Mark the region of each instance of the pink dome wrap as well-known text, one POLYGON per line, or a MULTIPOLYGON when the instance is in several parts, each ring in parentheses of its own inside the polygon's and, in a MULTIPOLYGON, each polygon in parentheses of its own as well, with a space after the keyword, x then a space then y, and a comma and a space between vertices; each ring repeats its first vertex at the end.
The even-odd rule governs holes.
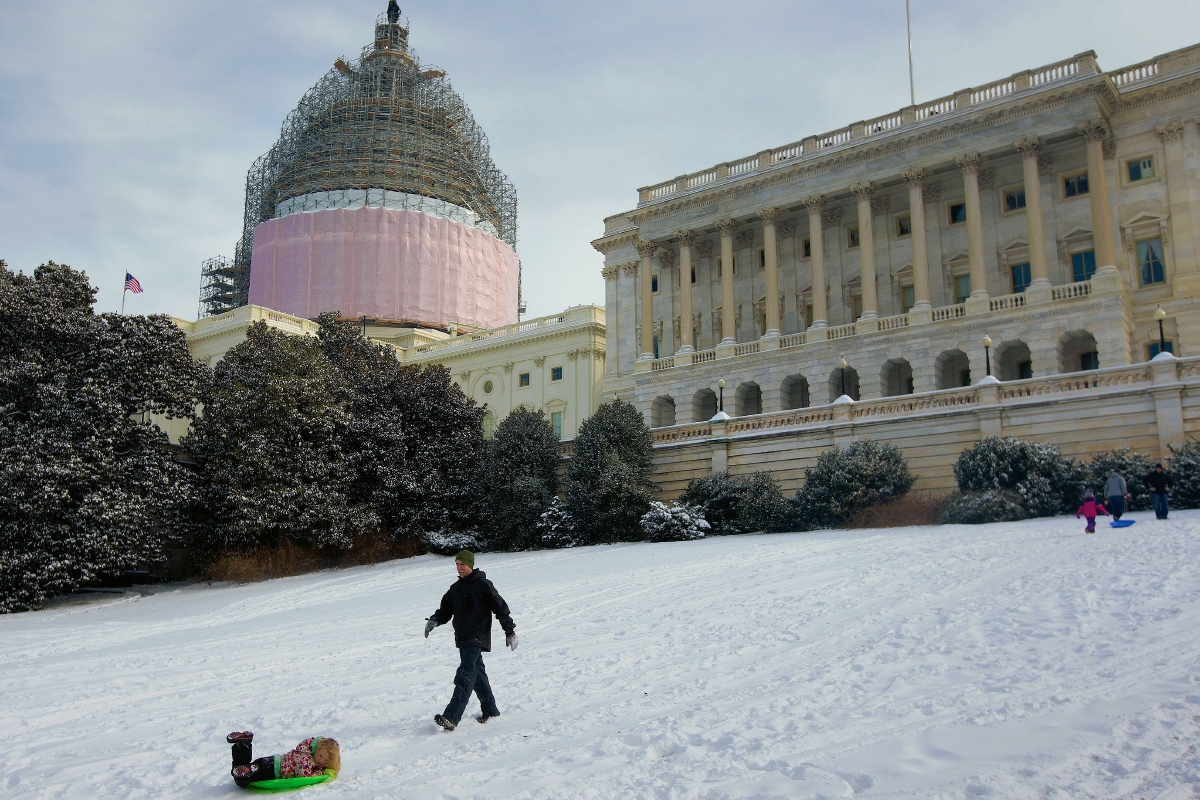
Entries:
POLYGON ((406 320, 442 326, 453 321, 488 329, 516 321, 519 267, 517 253, 505 242, 480 229, 419 211, 372 207, 363 207, 292 214, 263 222, 255 228, 248 302, 311 320, 324 311, 339 311, 343 317, 406 320))

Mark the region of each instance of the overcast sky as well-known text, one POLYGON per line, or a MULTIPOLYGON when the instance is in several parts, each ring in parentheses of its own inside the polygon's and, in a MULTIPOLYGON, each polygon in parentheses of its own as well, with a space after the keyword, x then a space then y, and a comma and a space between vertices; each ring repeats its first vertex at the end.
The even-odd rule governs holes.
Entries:
MULTIPOLYGON (((588 243, 602 233, 602 218, 634 207, 637 188, 898 109, 908 103, 904 0, 685 2, 400 2, 411 24, 410 43, 423 62, 444 68, 490 138, 494 162, 512 179, 519 196, 519 243, 529 315, 551 314, 575 303, 604 303, 601 257, 588 243)), ((0 2, 0 258, 26 273, 48 259, 82 268, 99 288, 98 309, 116 310, 126 269, 140 280, 146 293, 129 298, 126 311, 195 318, 202 259, 231 254, 242 227, 245 171, 276 141, 283 118, 338 57, 358 58, 385 0, 146 2, 0 2)), ((1196 0, 912 0, 917 102, 1095 49, 1103 69, 1115 69, 1200 41, 1196 0)))

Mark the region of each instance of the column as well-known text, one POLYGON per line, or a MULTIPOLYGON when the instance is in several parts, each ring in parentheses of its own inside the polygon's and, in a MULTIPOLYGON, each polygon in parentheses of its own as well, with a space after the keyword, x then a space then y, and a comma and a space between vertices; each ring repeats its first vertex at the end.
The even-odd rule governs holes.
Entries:
POLYGON ((722 299, 721 330, 721 345, 731 345, 736 343, 736 332, 735 323, 736 317, 733 266, 733 235, 737 225, 731 220, 727 219, 717 223, 720 237, 722 273, 721 278, 722 299))
POLYGON ((689 353, 694 352, 692 329, 693 324, 691 270, 692 269, 691 246, 696 236, 690 229, 677 232, 672 240, 679 245, 679 275, 681 307, 680 344, 677 353, 689 353))
POLYGON ((1048 301, 1051 284, 1049 276, 1044 233, 1038 164, 1041 146, 1040 139, 1036 136, 1015 141, 1014 146, 1022 158, 1023 175, 1026 206, 1025 208, 1029 245, 1031 283, 1027 292, 1031 301, 1042 300, 1048 301))
POLYGON ((1078 124, 1077 130, 1086 143, 1087 169, 1097 276, 1103 269, 1110 273, 1116 270, 1116 263, 1107 190, 1106 170, 1104 162, 1103 143, 1109 136, 1109 127, 1101 119, 1078 124))
POLYGON ((640 309, 641 339, 640 345, 641 349, 639 360, 654 359, 653 338, 653 299, 652 276, 652 258, 657 246, 653 241, 639 241, 636 246, 641 259, 639 268, 641 299, 640 309))
POLYGON ((930 299, 929 275, 923 193, 923 186, 929 176, 924 168, 914 168, 901 172, 909 188, 909 196, 915 304, 911 312, 916 318, 909 321, 932 321, 932 306, 930 299))
POLYGON ((871 204, 874 188, 870 181, 855 184, 850 187, 857 200, 860 257, 861 261, 860 276, 863 304, 863 313, 861 319, 868 320, 878 318, 876 265, 871 204))
POLYGON ((822 231, 822 216, 824 205, 823 198, 819 195, 805 198, 804 202, 808 209, 810 241, 812 285, 811 289, 813 301, 814 317, 812 328, 819 329, 828 327, 827 290, 822 231))
MULTIPOLYGON (((602 276, 605 281, 606 304, 606 326, 605 343, 607 351, 614 353, 618 352, 619 313, 618 308, 618 285, 619 265, 610 265, 602 268, 602 276)), ((614 368, 612 373, 615 377, 617 359, 610 363, 614 368)))
POLYGON ((967 305, 970 312, 990 310, 990 306, 987 302, 990 296, 987 287, 986 264, 985 264, 978 177, 978 173, 983 160, 979 152, 956 157, 955 162, 963 173, 967 231, 968 237, 968 256, 971 284, 971 293, 967 305))
POLYGON ((779 213, 777 208, 767 208, 759 211, 758 216, 763 223, 764 239, 765 274, 766 289, 765 294, 766 328, 763 338, 778 338, 781 334, 779 312, 778 254, 776 232, 776 221, 779 213))

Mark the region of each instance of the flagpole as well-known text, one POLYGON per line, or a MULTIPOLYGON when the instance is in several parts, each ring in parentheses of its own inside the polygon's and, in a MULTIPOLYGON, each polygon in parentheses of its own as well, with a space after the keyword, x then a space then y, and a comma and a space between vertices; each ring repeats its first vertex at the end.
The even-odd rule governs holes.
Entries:
POLYGON ((123 288, 121 308, 120 314, 123 316, 124 314, 124 308, 126 295, 128 291, 127 287, 123 288))
POLYGON ((906 17, 908 48, 909 71, 910 83, 910 97, 911 105, 915 106, 915 86, 913 74, 913 63, 912 44, 911 27, 910 0, 905 0, 906 6, 906 17))

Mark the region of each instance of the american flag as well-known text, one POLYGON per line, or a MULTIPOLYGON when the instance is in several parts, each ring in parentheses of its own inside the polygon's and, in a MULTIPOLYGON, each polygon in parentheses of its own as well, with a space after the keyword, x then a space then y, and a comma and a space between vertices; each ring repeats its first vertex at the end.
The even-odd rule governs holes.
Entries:
POLYGON ((128 272, 126 273, 125 290, 135 293, 142 293, 143 290, 138 280, 128 272))

